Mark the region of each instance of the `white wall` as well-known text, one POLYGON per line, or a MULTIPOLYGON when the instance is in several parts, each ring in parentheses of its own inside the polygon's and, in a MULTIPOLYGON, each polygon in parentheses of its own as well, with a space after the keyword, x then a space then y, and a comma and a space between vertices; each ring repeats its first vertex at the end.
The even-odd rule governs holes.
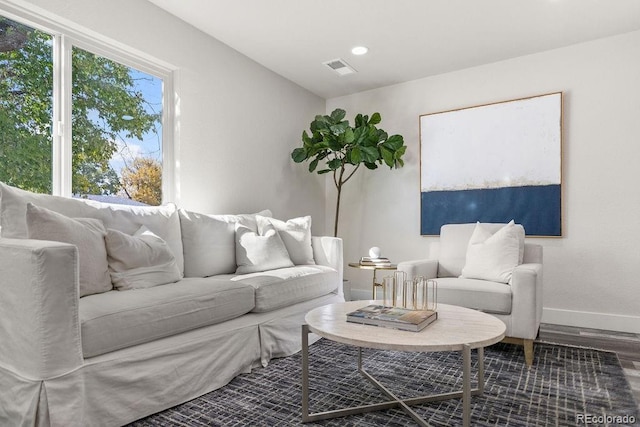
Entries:
POLYGON ((66 21, 68 25, 85 27, 105 37, 172 65, 176 70, 177 107, 179 136, 176 147, 178 175, 177 201, 180 206, 201 212, 220 213, 249 212, 270 208, 278 218, 310 214, 314 220, 313 233, 324 234, 324 199, 325 183, 307 172, 305 167, 291 162, 290 152, 300 144, 300 134, 315 115, 324 112, 325 101, 249 59, 241 54, 144 0, 31 0, 27 2, 16 0, 16 4, 44 10, 47 14, 66 21))
MULTIPOLYGON (((384 255, 396 261, 419 258, 434 237, 421 237, 419 227, 419 115, 452 109, 560 91, 564 92, 563 198, 563 238, 529 239, 544 246, 544 322, 625 331, 640 332, 640 281, 638 267, 640 262, 640 79, 640 31, 627 34, 370 91, 327 100, 327 113, 338 107, 346 109, 350 118, 359 112, 370 114, 378 110, 382 115, 381 127, 390 133, 402 133, 408 146, 405 168, 397 170, 360 171, 344 188, 339 235, 345 239, 345 261, 357 261, 372 245, 381 246, 384 255)), ((370 291, 371 273, 346 268, 345 277, 351 280, 351 287, 370 291)), ((327 183, 327 222, 332 224, 335 190, 327 183)))
MULTIPOLYGON (((254 211, 268 207, 281 218, 312 214, 315 235, 332 231, 335 189, 290 160, 289 154, 299 143, 300 134, 316 113, 345 107, 350 115, 380 111, 384 130, 403 135, 408 145, 405 168, 397 170, 360 171, 344 188, 340 233, 345 240, 345 262, 355 261, 373 245, 381 246, 384 253, 395 261, 419 257, 433 238, 419 236, 419 159, 418 118, 421 114, 558 91, 565 92, 563 206, 563 239, 531 239, 545 246, 544 321, 640 332, 640 290, 636 267, 640 260, 640 220, 640 169, 637 164, 640 154, 640 32, 619 36, 344 97, 324 101, 143 0, 15 0, 43 10, 175 66, 177 79, 179 140, 176 148, 179 172, 179 205, 196 211, 222 213, 254 211)), ((370 290, 370 274, 347 268, 345 273, 355 288, 370 290)))

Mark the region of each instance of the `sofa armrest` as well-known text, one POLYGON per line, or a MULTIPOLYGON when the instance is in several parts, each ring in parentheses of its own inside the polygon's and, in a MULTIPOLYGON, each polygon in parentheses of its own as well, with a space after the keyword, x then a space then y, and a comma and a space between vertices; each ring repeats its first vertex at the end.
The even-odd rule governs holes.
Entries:
POLYGON ((83 361, 78 310, 79 302, 78 267, 77 249, 73 245, 55 242, 23 239, 4 239, 0 240, 0 341, 0 366, 30 380, 42 380, 61 375, 82 366, 83 361))
POLYGON ((542 315, 542 286, 543 282, 542 271, 542 264, 538 263, 526 263, 518 266, 513 270, 511 282, 512 294, 512 313, 511 336, 528 339, 534 339, 536 338, 542 315))
POLYGON ((316 264, 332 267, 338 272, 338 282, 336 285, 336 294, 343 296, 343 243, 341 238, 325 236, 312 236, 312 242, 313 254, 316 264))
POLYGON ((420 276, 424 277, 428 279, 433 279, 437 277, 438 265, 438 260, 432 259, 424 259, 418 260, 399 262, 397 266, 397 270, 405 272, 408 278, 414 278, 420 276))

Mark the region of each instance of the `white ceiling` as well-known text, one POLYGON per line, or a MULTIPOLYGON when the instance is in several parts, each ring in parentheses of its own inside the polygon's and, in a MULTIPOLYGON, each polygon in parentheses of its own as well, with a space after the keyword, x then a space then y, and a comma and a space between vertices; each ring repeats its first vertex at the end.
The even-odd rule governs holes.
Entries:
POLYGON ((561 47, 640 29, 640 0, 179 0, 148 0, 221 41, 266 67, 324 98, 330 98, 561 47), (342 78, 321 63, 340 57, 359 72, 342 78), (349 50, 356 45, 368 46, 369 54, 355 57, 349 50))

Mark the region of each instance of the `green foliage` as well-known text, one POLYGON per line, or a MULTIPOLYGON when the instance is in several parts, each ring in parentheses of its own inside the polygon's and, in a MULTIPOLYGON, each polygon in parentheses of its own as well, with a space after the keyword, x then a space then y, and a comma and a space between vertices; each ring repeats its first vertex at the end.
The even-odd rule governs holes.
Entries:
MULTIPOLYGON (((52 90, 53 86, 52 43, 51 36, 16 23, 0 16, 0 180, 27 190, 45 193, 51 193, 52 159, 52 90), (10 45, 16 40, 20 40, 19 45, 10 45)), ((151 114, 146 111, 143 95, 134 89, 134 82, 128 67, 83 50, 74 48, 72 54, 72 120, 73 128, 72 151, 72 193, 77 194, 116 194, 121 188, 121 184, 109 161, 117 149, 116 140, 125 138, 142 140, 144 133, 154 129, 160 118, 158 114, 151 114)))
POLYGON ((342 186, 351 178, 360 165, 364 164, 367 168, 372 170, 383 164, 391 168, 403 167, 404 163, 402 158, 406 150, 403 137, 399 135, 390 136, 383 130, 376 127, 381 121, 381 115, 376 112, 370 116, 360 114, 356 115, 353 128, 348 120, 344 120, 346 113, 343 109, 336 109, 329 115, 317 115, 310 125, 310 134, 304 130, 302 134, 302 147, 295 148, 291 154, 293 161, 299 163, 309 160, 309 172, 316 172, 320 174, 332 173, 334 182, 338 193, 334 234, 337 234, 337 229, 340 198, 342 186))
POLYGON ((27 32, 27 28, 23 26, 9 25, 13 22, 1 17, 0 20, 5 34, 19 33, 23 35, 23 44, 17 49, 3 50, 0 54, 0 180, 24 189, 46 193, 51 192, 51 163, 52 141, 51 133, 52 89, 53 81, 50 36, 37 31, 27 32))
POLYGON ((385 164, 391 168, 404 166, 402 158, 405 152, 406 147, 402 136, 398 135, 389 136, 385 131, 376 127, 381 121, 380 113, 374 113, 370 118, 359 113, 355 118, 355 126, 351 127, 348 120, 344 120, 346 113, 341 109, 336 109, 329 115, 317 115, 310 125, 311 136, 304 130, 302 136, 303 146, 293 150, 291 157, 297 164, 309 160, 309 171, 314 172, 322 161, 326 161, 325 167, 316 172, 321 174, 339 170, 347 165, 358 166, 363 163, 370 169, 376 169, 380 165, 385 164))

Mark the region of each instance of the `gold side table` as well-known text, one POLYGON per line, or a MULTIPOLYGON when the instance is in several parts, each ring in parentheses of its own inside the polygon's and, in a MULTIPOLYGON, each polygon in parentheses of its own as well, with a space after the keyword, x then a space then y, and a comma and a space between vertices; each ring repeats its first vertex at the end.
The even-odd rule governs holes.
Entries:
POLYGON ((372 299, 376 300, 376 288, 382 288, 382 283, 376 282, 376 272, 379 270, 397 270, 397 265, 395 264, 379 266, 377 265, 362 265, 358 262, 354 262, 347 264, 351 267, 360 269, 365 270, 373 270, 372 287, 372 299))

